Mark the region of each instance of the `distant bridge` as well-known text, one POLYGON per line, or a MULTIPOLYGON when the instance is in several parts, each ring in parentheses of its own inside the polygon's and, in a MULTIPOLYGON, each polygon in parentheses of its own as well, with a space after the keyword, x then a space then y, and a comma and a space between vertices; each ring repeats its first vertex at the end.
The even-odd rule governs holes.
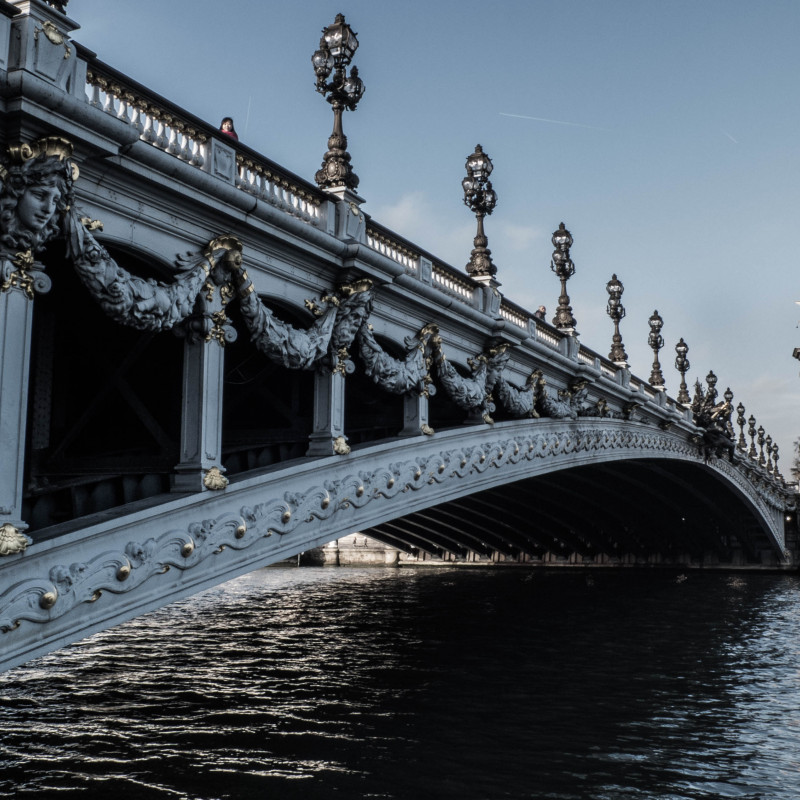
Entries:
MULTIPOLYGON (((718 396, 713 373, 692 400, 668 396, 656 366, 648 381, 632 375, 624 357, 606 358, 586 347, 563 317, 548 324, 503 297, 490 270, 457 271, 366 216, 352 185, 320 187, 304 181, 108 66, 71 39, 75 23, 42 0, 0 1, 0 76, 4 145, 0 207, 0 378, 0 668, 6 668, 241 574, 359 530, 402 549, 453 560, 592 567, 795 568, 795 495, 778 472, 777 451, 740 409, 734 429, 730 391, 718 396)), ((569 262, 571 238, 563 225, 554 233, 554 266, 569 262)))

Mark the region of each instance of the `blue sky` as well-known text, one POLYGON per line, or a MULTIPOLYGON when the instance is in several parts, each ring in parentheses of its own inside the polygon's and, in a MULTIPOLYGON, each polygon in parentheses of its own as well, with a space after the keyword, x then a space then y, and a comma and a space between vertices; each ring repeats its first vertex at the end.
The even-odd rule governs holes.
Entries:
POLYGON ((680 377, 674 369, 674 345, 682 336, 690 347, 690 383, 712 370, 780 444, 782 472, 788 475, 792 441, 800 435, 800 364, 790 356, 800 341, 800 281, 797 276, 800 155, 800 5, 799 1, 673 0, 497 0, 492 4, 462 0, 253 2, 249 0, 70 0, 68 15, 82 26, 72 36, 108 63, 213 124, 230 114, 243 142, 311 181, 320 165, 332 123, 330 107, 315 91, 310 59, 324 27, 341 11, 360 38, 354 59, 367 90, 356 112, 345 114, 344 127, 367 213, 457 268, 468 261, 476 222, 461 200, 465 159, 479 142, 493 160, 498 205, 485 226, 503 294, 531 310, 543 302, 552 316, 560 287, 549 267, 552 234, 562 219, 573 234, 576 273, 567 286, 583 343, 606 355, 613 330, 606 313, 606 284, 615 272, 625 286, 621 332, 634 374, 648 379, 652 362, 647 319, 656 308, 664 319, 662 360, 669 393, 676 396, 680 377))

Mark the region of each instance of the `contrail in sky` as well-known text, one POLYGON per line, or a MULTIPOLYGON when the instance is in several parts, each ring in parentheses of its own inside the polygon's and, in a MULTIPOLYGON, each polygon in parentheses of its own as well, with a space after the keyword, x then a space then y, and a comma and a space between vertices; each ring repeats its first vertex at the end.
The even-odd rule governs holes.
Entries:
POLYGON ((504 116, 543 122, 547 123, 578 127, 596 130, 607 130, 609 129, 582 124, 536 117, 524 115, 499 112, 501 116, 504 116))
POLYGON ((722 133, 733 142, 737 144, 739 144, 739 142, 731 135, 725 131, 723 129, 722 133))

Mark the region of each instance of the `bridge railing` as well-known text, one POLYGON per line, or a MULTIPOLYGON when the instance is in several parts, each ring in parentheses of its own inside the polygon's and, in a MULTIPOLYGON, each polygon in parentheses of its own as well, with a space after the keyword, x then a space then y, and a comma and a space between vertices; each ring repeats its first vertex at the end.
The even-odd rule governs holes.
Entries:
POLYGON ((91 105, 129 125, 139 133, 139 139, 195 168, 208 172, 212 170, 212 147, 230 148, 235 154, 235 172, 231 178, 235 186, 264 200, 280 210, 315 226, 325 229, 327 204, 331 197, 313 185, 244 145, 235 141, 212 126, 96 58, 80 47, 80 54, 86 63, 86 98, 91 105))
MULTIPOLYGON (((222 177, 212 164, 214 149, 230 152, 233 166, 229 180, 236 188, 259 198, 285 213, 321 229, 327 229, 331 195, 255 151, 223 134, 216 128, 98 59, 90 51, 76 43, 79 57, 86 65, 86 100, 90 105, 123 122, 136 131, 140 140, 196 169, 222 177)), ((460 270, 449 265, 368 217, 364 242, 371 248, 401 265, 407 274, 465 305, 481 310, 483 302, 483 286, 460 270)), ((544 321, 536 320, 528 310, 501 296, 498 310, 500 317, 527 333, 536 342, 555 351, 564 351, 565 334, 544 321)), ((611 381, 619 382, 621 367, 580 343, 574 356, 578 362, 594 368, 611 381)), ((628 374, 626 381, 629 389, 672 410, 683 412, 685 407, 643 379, 628 374)), ((737 450, 756 466, 778 477, 777 466, 757 448, 752 445, 737 450)))

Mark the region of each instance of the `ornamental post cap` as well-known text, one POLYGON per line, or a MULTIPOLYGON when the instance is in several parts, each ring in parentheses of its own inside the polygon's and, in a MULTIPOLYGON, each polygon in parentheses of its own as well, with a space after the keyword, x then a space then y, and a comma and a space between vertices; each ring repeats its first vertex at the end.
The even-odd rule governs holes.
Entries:
POLYGON ((565 226, 564 222, 561 222, 557 230, 552 234, 551 241, 555 247, 564 246, 568 249, 573 242, 573 238, 569 230, 565 226))
POLYGON ((356 34, 346 22, 343 14, 340 13, 336 15, 334 23, 323 29, 323 37, 330 51, 339 64, 349 64, 359 45, 356 34))
POLYGON ((479 180, 487 179, 493 170, 493 164, 488 155, 484 153, 481 145, 477 144, 473 153, 466 158, 466 168, 468 172, 479 180))

